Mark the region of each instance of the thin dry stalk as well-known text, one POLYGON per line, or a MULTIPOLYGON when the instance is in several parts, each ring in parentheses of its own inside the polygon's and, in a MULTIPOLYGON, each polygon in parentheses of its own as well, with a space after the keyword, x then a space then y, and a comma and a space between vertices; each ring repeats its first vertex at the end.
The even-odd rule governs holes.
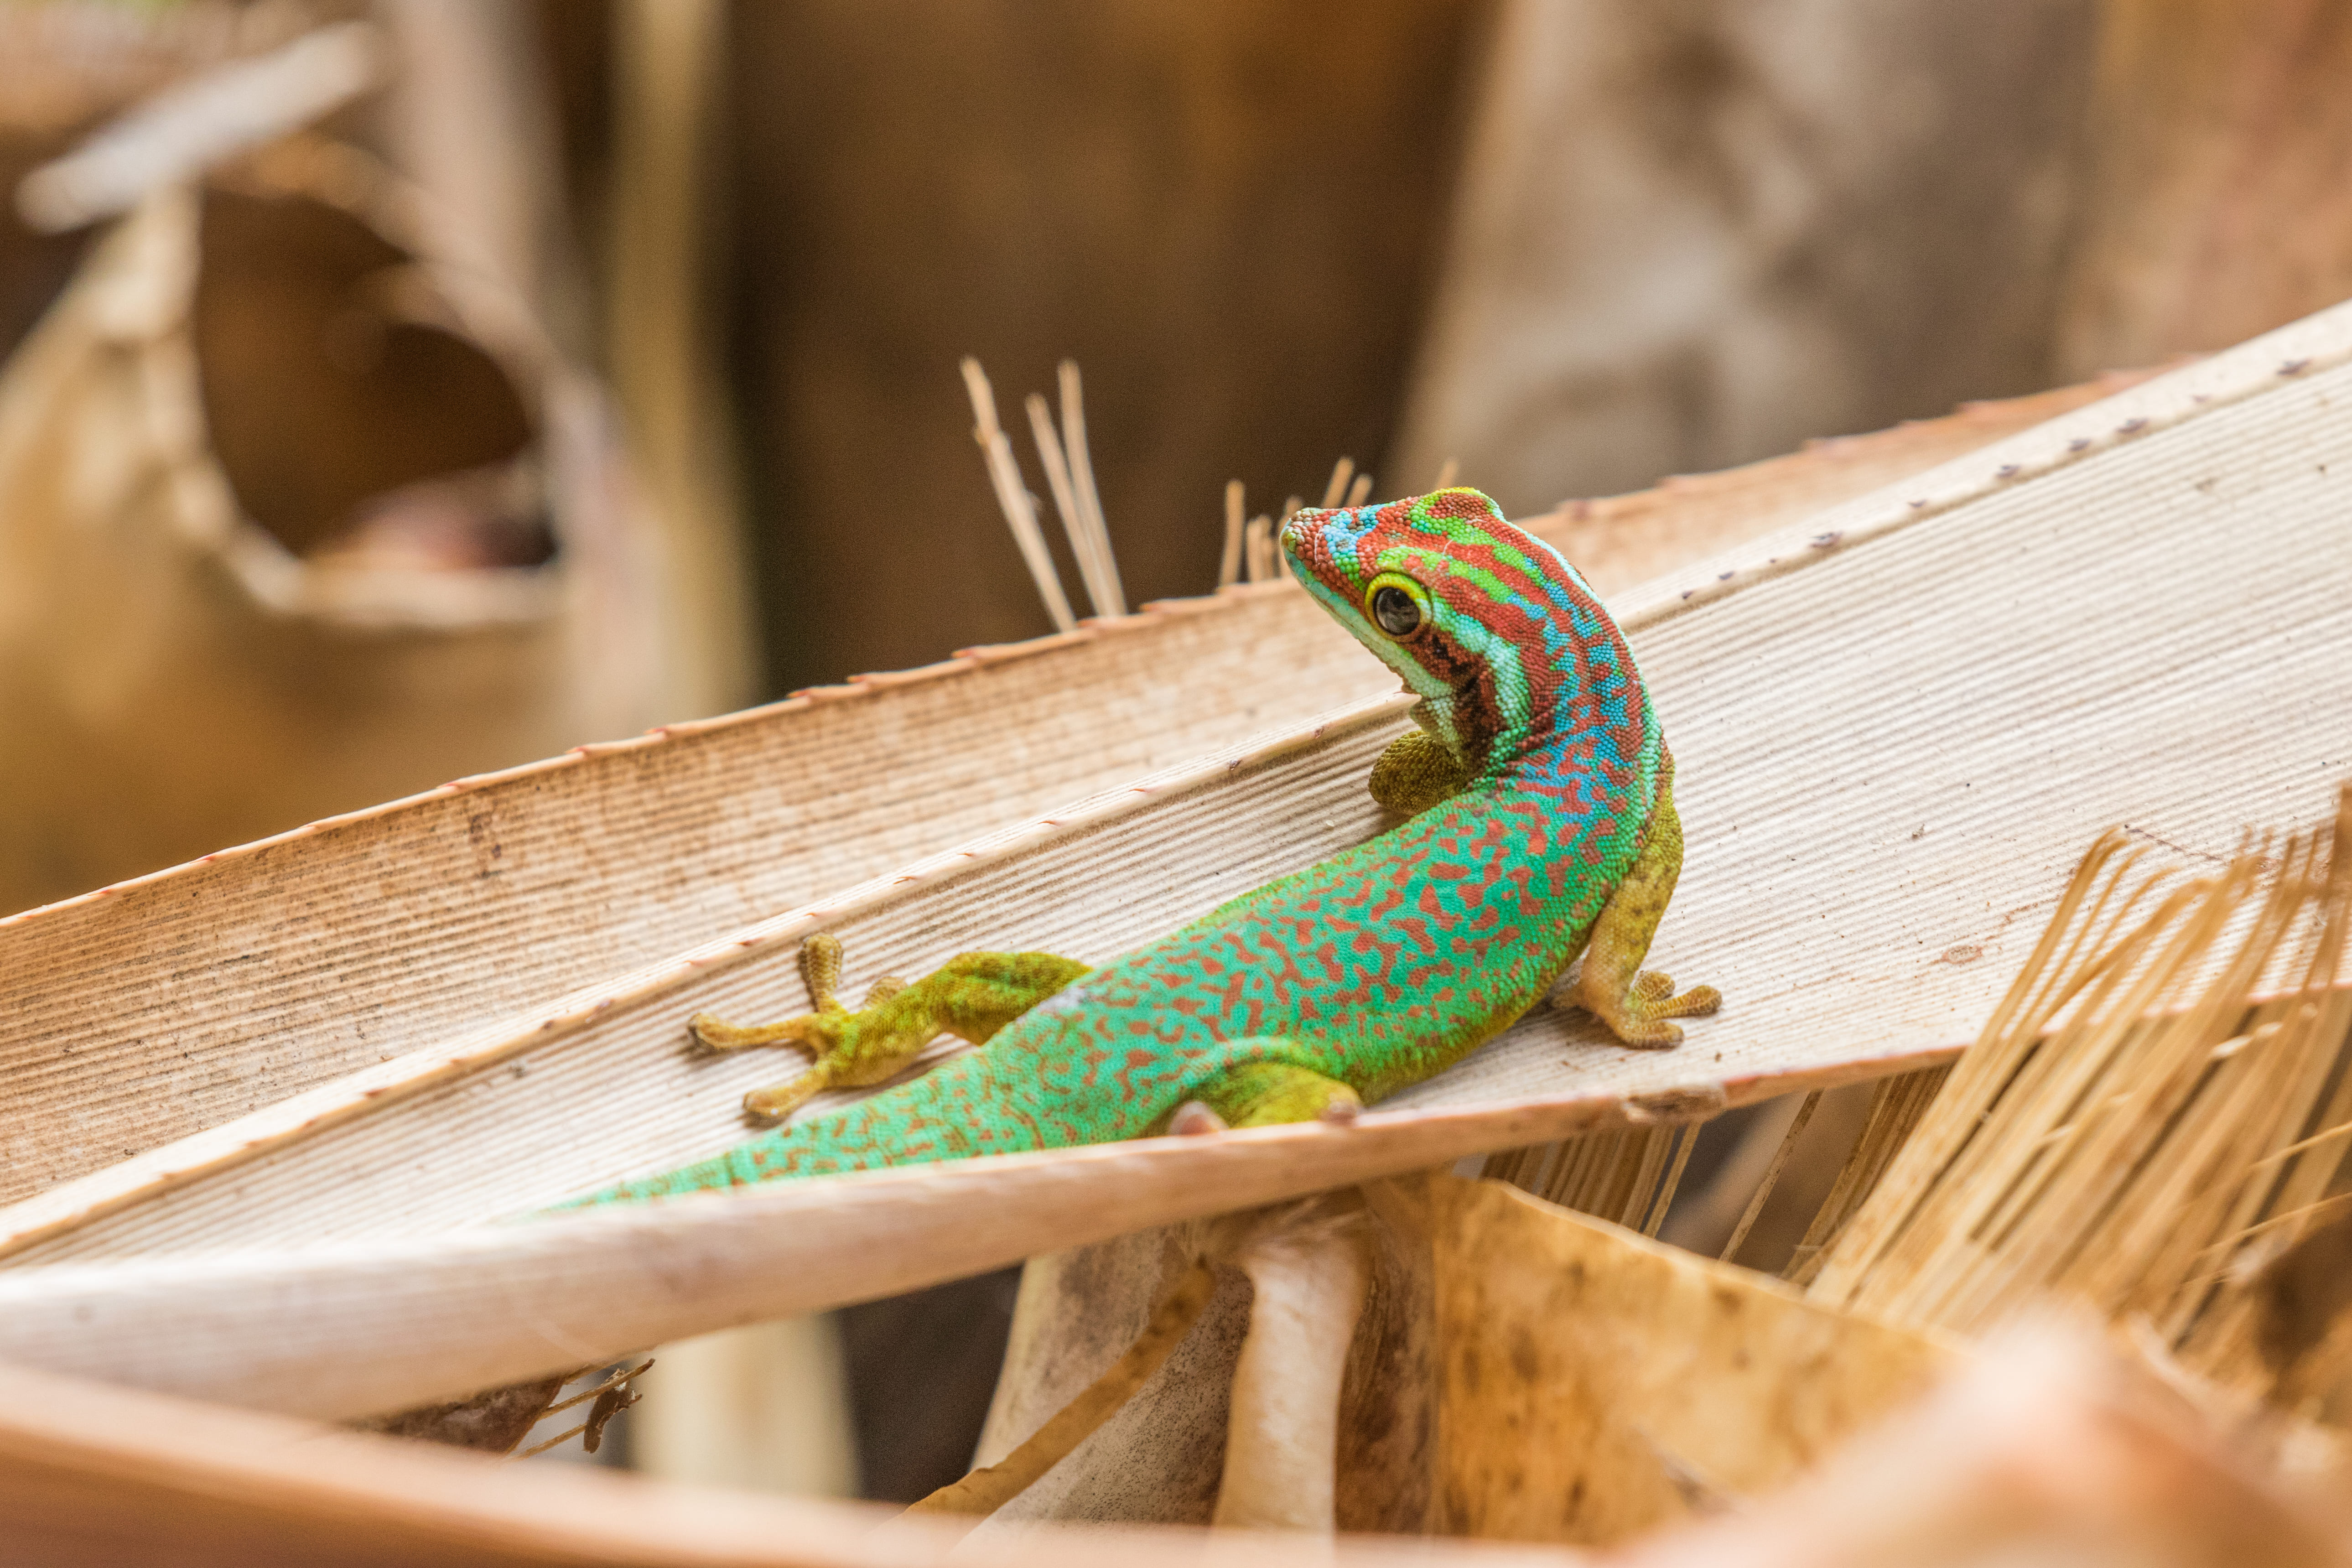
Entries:
POLYGON ((635 1381, 656 1364, 651 1357, 635 1366, 615 1369, 593 1387, 548 1406, 541 1416, 558 1414, 589 1402, 592 1409, 585 1419, 533 1446, 509 1456, 514 1459, 528 1459, 555 1447, 576 1436, 583 1437, 583 1447, 589 1455, 598 1452, 604 1429, 613 1418, 638 1403, 641 1396, 635 1381))
POLYGON ((908 1513, 990 1514, 1026 1489, 1108 1420, 1156 1373, 1189 1332, 1215 1289, 1214 1265, 1209 1258, 1193 1260, 1164 1291, 1153 1308, 1141 1332, 1116 1363, 1001 1461, 977 1469, 909 1506, 908 1513))
MULTIPOLYGON (((2341 1040, 2352 1036, 2352 994, 2341 983, 2347 973, 2347 942, 2352 939, 2352 792, 2347 792, 2334 826, 2321 898, 2322 926, 2295 1004, 2315 1009, 2312 1026, 2320 1038, 2341 1040)), ((2297 1212, 2315 1205, 2326 1192, 2337 1171, 2336 1161, 2300 1160, 2285 1173, 2272 1206, 2273 1213, 2297 1212)), ((2318 1122, 2327 1138, 2352 1124, 2352 1072, 2338 1068, 2318 1122)))
POLYGON ((1046 398, 1034 392, 1024 399, 1033 437, 1047 478, 1048 487, 1096 616, 1106 613, 1091 552, 1092 542, 1074 492, 1069 467, 1046 398))
POLYGON ((974 438, 983 452, 991 480, 1002 510, 1051 619, 1059 632, 1071 632, 1077 626, 1038 523, 1033 500, 1024 483, 1010 444, 998 421, 992 389, 977 358, 967 356, 960 363, 975 416, 974 438))
POLYGON ((1863 1131, 1785 1268, 1783 1277, 1800 1285, 1808 1285, 1819 1272, 1827 1252, 1882 1181, 1889 1166, 1905 1147, 1950 1076, 1950 1066, 1939 1066, 1880 1080, 1866 1112, 1863 1131))
POLYGON ((1542 1184, 1534 1190, 1561 1205, 1612 1219, 1615 1219, 1617 1173, 1629 1158, 1639 1160, 1638 1142, 1629 1156, 1628 1146, 1638 1135, 1613 1130, 1567 1142, 1552 1152, 1540 1149, 1528 1152, 1528 1174, 1542 1184))
POLYGON ((1328 510, 1338 506, 1344 497, 1355 472, 1354 459, 1343 456, 1336 463, 1319 504, 1321 508, 1328 510))
POLYGON ((1432 487, 1433 490, 1440 490, 1454 487, 1459 476, 1460 467, 1457 458, 1448 457, 1442 464, 1432 487))
POLYGON ((1139 1334, 1117 1361, 1001 1461, 978 1468, 908 1507, 907 1512, 985 1516, 1012 1500, 1089 1438, 1152 1378, 1190 1332, 1214 1294, 1218 1267, 1234 1263, 1249 1276, 1255 1292, 1250 1331, 1235 1377, 1226 1479, 1216 1522, 1239 1527, 1331 1528, 1339 1388, 1372 1272, 1362 1201, 1350 1191, 1223 1216, 1182 1232, 1183 1266, 1162 1289, 1139 1334))
POLYGON ((1224 493, 1224 535, 1217 585, 1221 589, 1230 587, 1240 580, 1244 525, 1244 492, 1243 481, 1237 479, 1228 481, 1224 493))
POLYGON ((1362 473, 1358 475, 1349 487, 1343 504, 1350 509, 1361 506, 1370 496, 1373 481, 1371 474, 1362 473))
POLYGON ((1063 445, 1066 452, 1076 510, 1086 532, 1096 575, 1087 580, 1100 614, 1123 616, 1127 612, 1123 591, 1093 472, 1085 418, 1082 381, 1076 362, 1065 358, 1058 366, 1058 386, 1061 405, 1063 445), (1094 594, 1099 578, 1099 594, 1094 594))
POLYGON ((1673 1159, 1651 1202, 1649 1209, 1639 1228, 1643 1236, 1655 1238, 1671 1207, 1673 1199, 1678 1189, 1699 1134, 1700 1124, 1694 1123, 1678 1129, 1673 1159))
POLYGON ((1549 1144, 1503 1152, 1486 1160, 1481 1175, 1512 1184, 1548 1202, 1654 1236, 1664 1221, 1690 1158, 1701 1124, 1694 1122, 1608 1130, 1549 1144))
POLYGON ((1733 1260, 1760 1215, 1822 1099, 1822 1091, 1816 1089, 1806 1096, 1791 1121, 1755 1191, 1717 1257, 1721 1261, 1733 1260))
POLYGON ((16 205, 24 222, 37 232, 59 233, 127 212, 152 189, 188 179, 233 156, 301 129, 367 91, 383 77, 383 43, 377 28, 365 22, 349 21, 320 27, 265 56, 228 63, 164 90, 98 132, 74 152, 28 174, 18 187, 16 205))
POLYGON ((1246 524, 1245 545, 1247 560, 1247 580, 1253 583, 1270 581, 1278 575, 1278 567, 1274 523, 1262 513, 1246 524))
POLYGON ((1625 1192, 1615 1218, 1629 1228, 1640 1229, 1654 1203, 1654 1195, 1670 1163, 1670 1156, 1682 1131, 1677 1128, 1647 1129, 1640 1140, 1640 1156, 1630 1167, 1630 1178, 1624 1183, 1625 1192))

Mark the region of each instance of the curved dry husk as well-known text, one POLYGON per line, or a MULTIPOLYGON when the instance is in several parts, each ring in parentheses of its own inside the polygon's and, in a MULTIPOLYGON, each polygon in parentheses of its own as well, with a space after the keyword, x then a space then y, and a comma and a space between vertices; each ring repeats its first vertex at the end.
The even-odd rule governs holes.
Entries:
MULTIPOLYGON (((664 665, 650 535, 629 504, 616 436, 591 384, 553 359, 509 299, 443 266, 395 183, 352 150, 307 142, 276 148, 229 179, 154 191, 95 247, 75 281, 0 374, 0 908, 12 910, 306 818, 642 723, 655 712, 664 665), (337 550, 373 519, 450 531, 459 518, 496 543, 512 534, 530 547, 461 564, 337 550)), ((57 1167, 11 1130, 11 1175, 26 1184, 57 1167)), ((119 1157, 125 1145, 101 1135, 79 1163, 119 1157)))

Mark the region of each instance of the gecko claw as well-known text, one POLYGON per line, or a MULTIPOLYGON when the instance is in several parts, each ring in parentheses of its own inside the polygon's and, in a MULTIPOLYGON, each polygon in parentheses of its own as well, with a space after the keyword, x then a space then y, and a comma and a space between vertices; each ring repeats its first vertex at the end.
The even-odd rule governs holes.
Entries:
POLYGON ((709 1012, 697 1012, 688 1021, 688 1029, 696 1045, 705 1050, 714 1052, 730 1048, 726 1043, 737 1027, 709 1012))
POLYGON ((1170 1134, 1179 1136, 1194 1136, 1228 1131, 1229 1124, 1204 1101, 1195 1100, 1183 1102, 1172 1115, 1169 1129, 1170 1134))

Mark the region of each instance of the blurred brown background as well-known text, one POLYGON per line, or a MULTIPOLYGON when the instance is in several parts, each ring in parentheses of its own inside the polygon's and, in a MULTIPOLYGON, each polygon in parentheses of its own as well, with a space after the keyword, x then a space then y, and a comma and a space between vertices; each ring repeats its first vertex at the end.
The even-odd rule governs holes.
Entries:
MULTIPOLYGON (((234 572, 173 597, 214 652, 198 667, 163 646, 139 701, 82 690, 92 664, 145 622, 103 573, 161 550, 123 531, 109 556, 72 555, 84 645, 59 651, 61 585, 31 575, 68 530, 24 488, 118 519, 31 459, 114 419, 90 379, 116 350, 34 324, 95 268, 105 224, 45 234, 0 214, 0 349, 14 346, 0 419, 50 432, 0 460, 0 533, 19 580, 0 584, 1 913, 307 820, 614 732, 1049 630, 973 447, 958 357, 979 355, 1038 491, 1019 401, 1071 356, 1085 367, 1093 459, 1129 602, 1207 592, 1216 581, 1224 481, 1242 479, 1255 511, 1319 493, 1335 458, 1355 458, 1385 497, 1425 489, 1447 459, 1518 513, 2238 341, 2352 293, 2352 4, 2329 0, 352 0, 91 4, 0 7, 0 178, 16 180, 160 88, 339 20, 372 19, 385 41, 383 80, 321 127, 414 184, 451 222, 410 250, 300 207, 364 255, 294 348, 269 346, 297 314, 257 295, 244 330, 198 304, 263 285, 291 254, 271 230, 182 224, 207 280, 184 301, 216 454, 235 475, 281 472, 322 413, 337 359, 350 311, 474 346, 415 398, 426 412, 478 411, 393 475, 352 456, 288 510, 254 479, 231 499, 274 536, 321 653, 284 658, 288 608, 245 605, 234 572), (367 629, 326 588, 393 567, 541 596, 453 631, 367 629), (162 680, 178 664, 249 727, 211 722, 212 758, 158 754, 152 712, 195 712, 162 680), (438 245, 504 303, 458 321, 391 275, 438 245), (533 500, 476 482, 523 442, 533 500), (516 520, 548 527, 562 577, 511 542, 516 520)), ((912 1499, 961 1471, 983 1415, 1013 1300, 1003 1276, 672 1356, 670 1414, 637 1418, 639 1463, 745 1483, 912 1499)))
MULTIPOLYGON (((755 647, 733 697, 762 696, 1049 629, 986 488, 954 362, 977 354, 1021 447, 1020 399, 1072 356, 1086 369, 1094 461, 1131 603, 1213 584, 1225 479, 1244 479, 1255 509, 1318 491, 1335 457, 1354 456, 1387 495, 1422 487, 1449 456, 1517 512, 1791 449, 1796 444, 2231 342, 2345 292, 2343 64, 2352 8, 2308 0, 2236 6, 2135 0, 1734 4, 1729 1, 1210 5, 682 4, 683 25, 614 0, 539 0, 440 50, 503 47, 561 160, 538 300, 559 341, 633 391, 614 351, 635 321, 686 322, 704 395, 682 442, 719 455, 748 559, 755 647), (646 280, 630 225, 650 203, 677 224, 675 275, 646 280), (687 139, 648 167, 647 136, 687 139)), ((22 173, 121 102, 227 44, 157 50, 129 28, 60 85, 17 63, 0 90, 5 169, 22 173)), ((11 213, 0 255, 0 342, 18 336, 61 283, 87 236, 29 236, 11 213)))
MULTIPOLYGON (((709 261, 716 343, 735 416, 769 693, 1050 629, 987 491, 953 361, 978 354, 1024 450, 1017 403, 1067 354, 1086 368, 1095 460, 1130 602, 1203 591, 1214 579, 1223 481, 1244 479, 1254 509, 1318 493, 1335 457, 1357 458, 1384 496, 1425 487, 1449 456, 1516 513, 1790 450, 1799 444, 2225 345, 2351 292, 2344 185, 2348 6, 2329 3, 1997 0, 1958 8, 1927 0, 1429 3, 971 6, 901 1, 731 6, 710 77, 709 261)), ((613 8, 562 0, 541 5, 579 210, 610 213, 613 8)))

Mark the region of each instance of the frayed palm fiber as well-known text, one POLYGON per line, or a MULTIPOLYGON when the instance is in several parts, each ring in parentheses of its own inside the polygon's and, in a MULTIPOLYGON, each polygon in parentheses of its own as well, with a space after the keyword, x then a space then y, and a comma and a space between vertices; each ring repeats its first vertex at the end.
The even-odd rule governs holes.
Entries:
POLYGON ((1975 1334, 2034 1295, 2084 1301, 2114 1321, 2142 1323, 2192 1368, 2228 1382, 2259 1371, 2252 1324, 2257 1271, 2333 1207, 2352 1130, 2352 994, 2343 963, 2352 885, 2352 790, 2345 791, 2333 829, 2249 840, 2239 855, 2207 877, 2143 869, 2147 848, 2121 831, 2105 834, 2086 855, 2036 952, 1882 1180, 1823 1253, 1810 1287, 1815 1300, 1901 1321, 1975 1334))

